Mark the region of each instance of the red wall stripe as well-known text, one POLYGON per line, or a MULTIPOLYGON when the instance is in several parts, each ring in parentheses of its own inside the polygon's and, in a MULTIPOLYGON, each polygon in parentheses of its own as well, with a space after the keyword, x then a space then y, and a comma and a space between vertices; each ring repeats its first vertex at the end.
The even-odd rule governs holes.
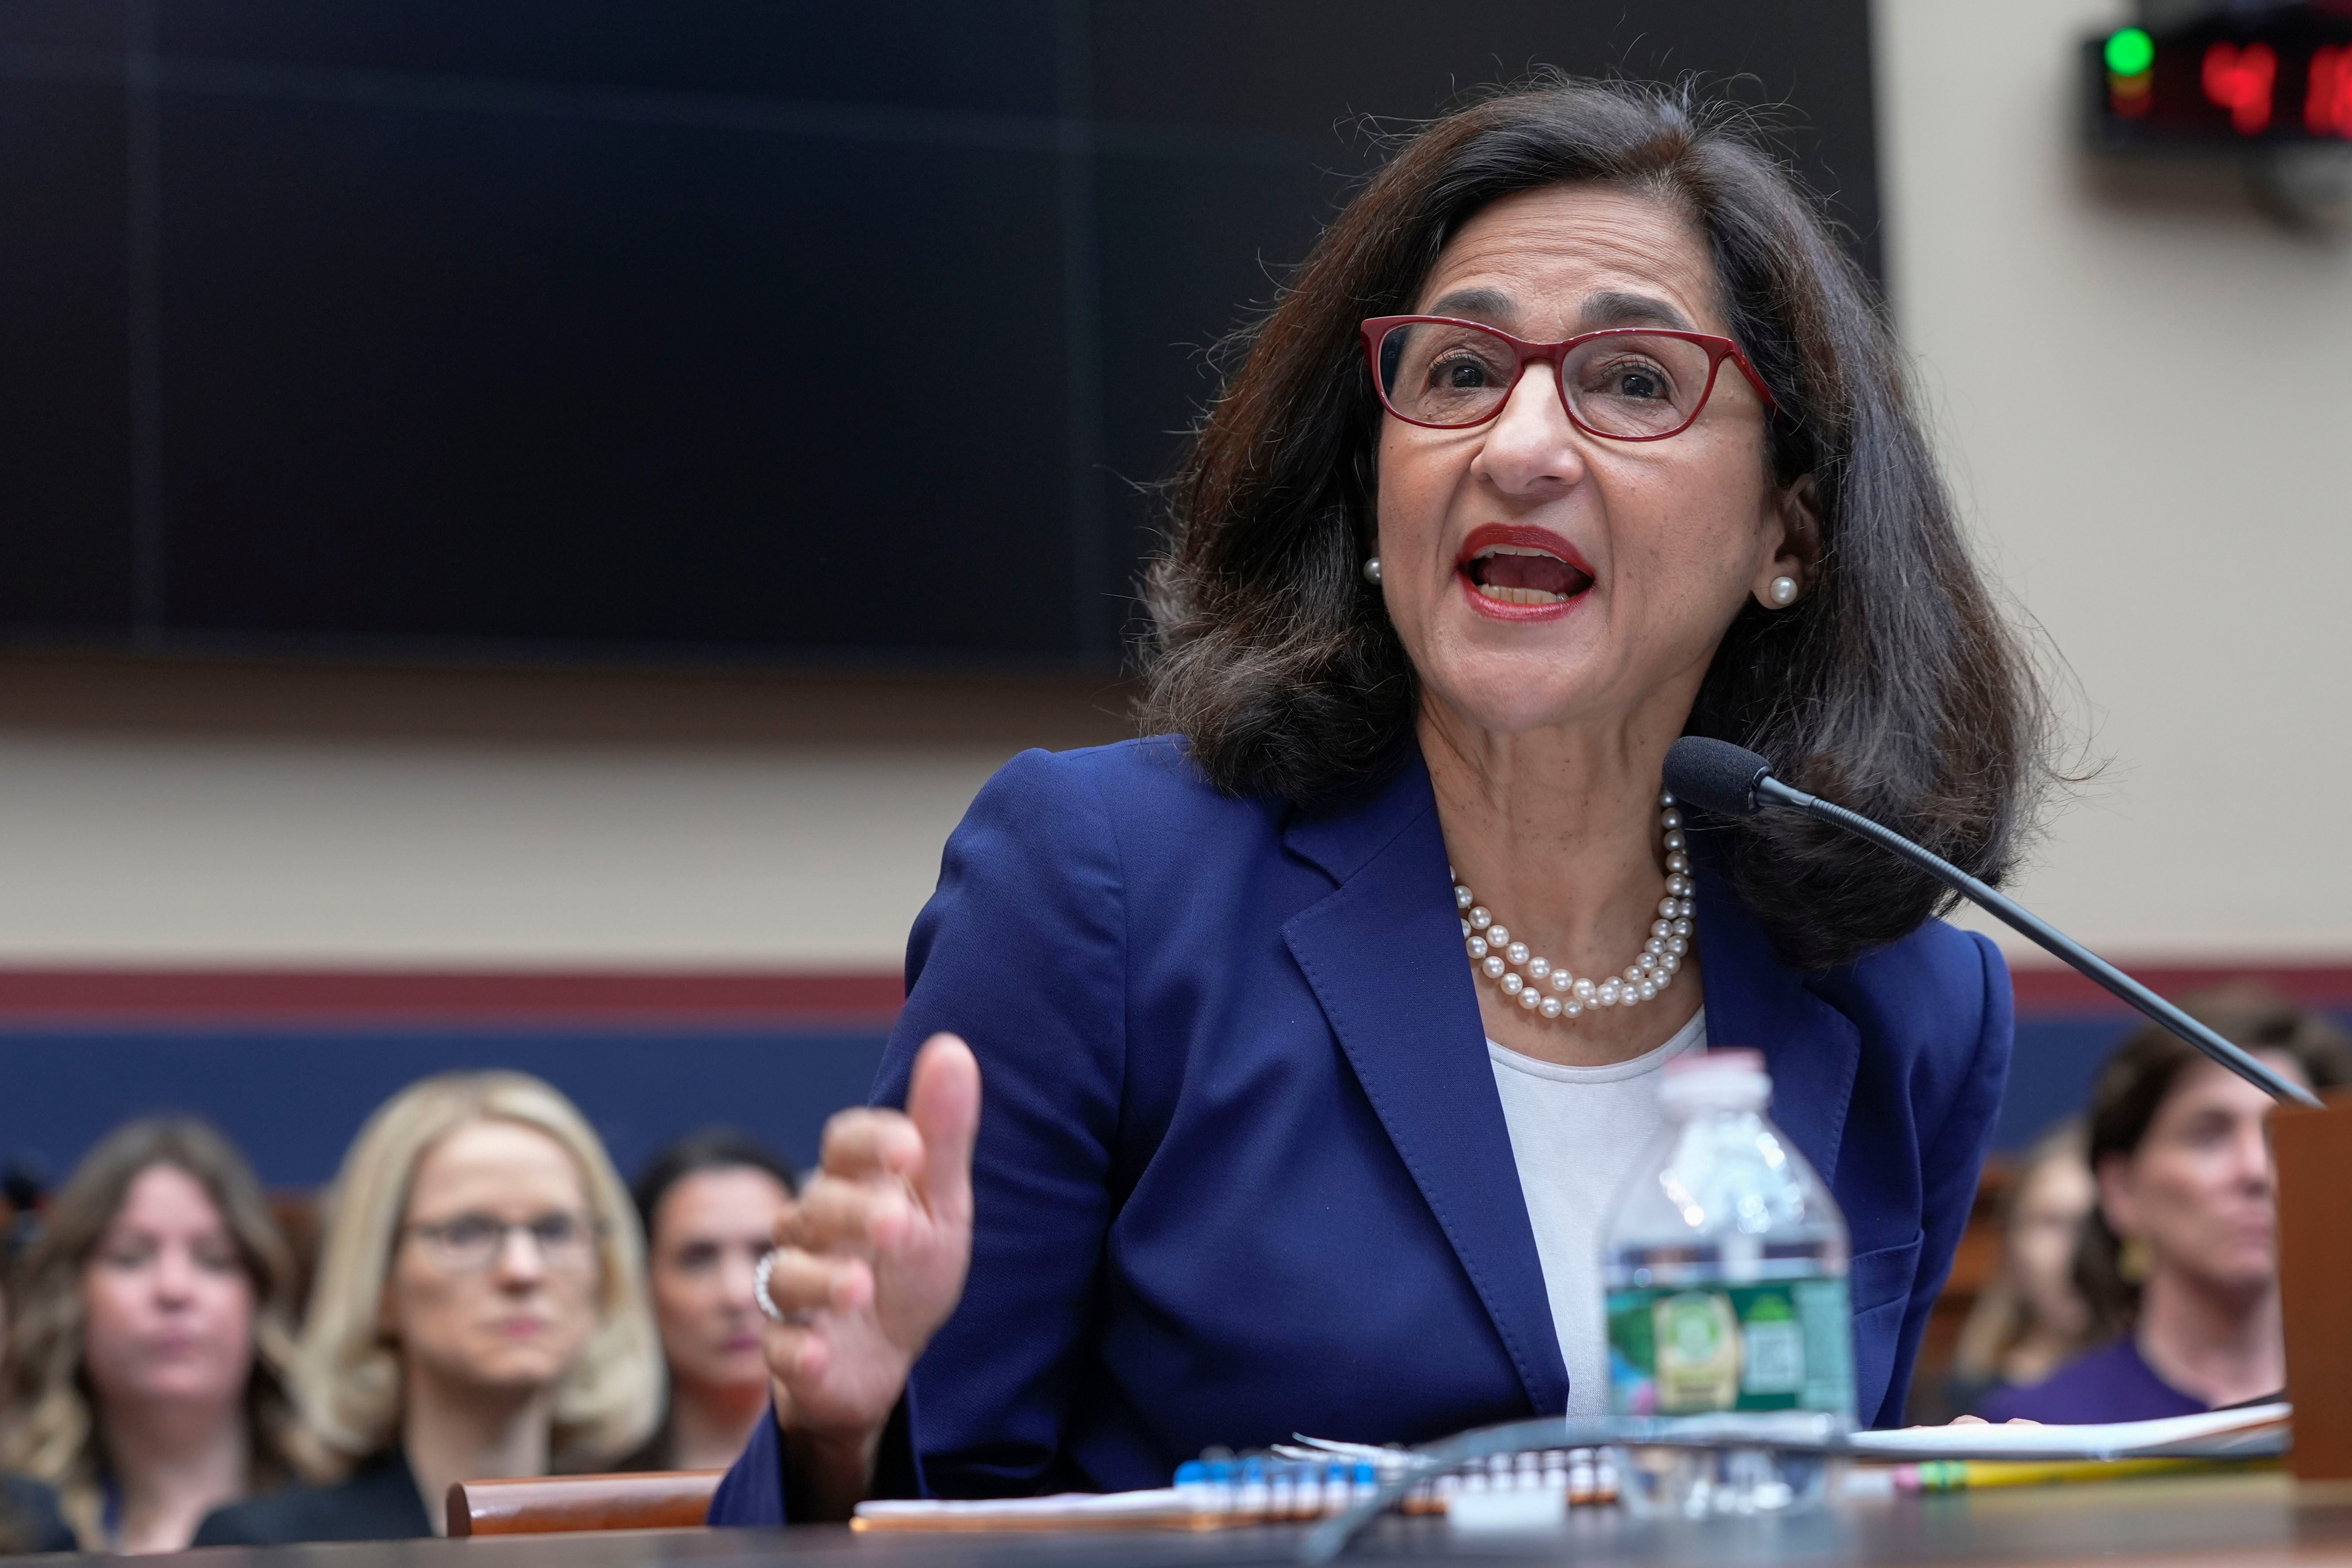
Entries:
MULTIPOLYGON (((887 1028, 903 1004, 902 978, 895 972, 290 969, 128 969, 74 967, 0 969, 0 1026, 145 1024, 440 1022, 491 1024, 693 1024, 793 1028, 887 1028)), ((2221 981, 2252 977, 2310 1005, 2352 1007, 2352 965, 2250 966, 2168 964, 2130 970, 2162 995, 2175 996, 2221 981)), ((2124 1015, 2126 1005, 2071 970, 2036 966, 2014 970, 2015 1000, 2022 1018, 2124 1015)))
POLYGON ((887 1028, 903 1004, 903 981, 896 972, 252 970, 237 969, 132 970, 92 968, 0 969, 0 1024, 211 1023, 243 1021, 465 1021, 492 1023, 643 1022, 887 1028))
MULTIPOLYGON (((2265 984, 2296 1002, 2317 1007, 2352 1007, 2352 965, 2204 965, 2151 964, 2145 967, 2118 963, 2126 973, 2169 999, 2210 986, 2234 980, 2252 980, 2265 984)), ((2130 1006, 2070 968, 2037 966, 2012 970, 2016 1004, 2021 1016, 2127 1014, 2130 1006)))

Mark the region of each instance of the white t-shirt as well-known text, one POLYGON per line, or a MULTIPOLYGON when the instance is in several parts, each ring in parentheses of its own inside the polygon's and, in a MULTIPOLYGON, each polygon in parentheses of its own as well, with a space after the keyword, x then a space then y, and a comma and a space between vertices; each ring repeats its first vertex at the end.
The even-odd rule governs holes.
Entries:
POLYGON ((1555 1328, 1571 1384, 1567 1413, 1571 1417, 1605 1416, 1609 1409, 1607 1347, 1600 1270, 1602 1233, 1613 1200, 1635 1160, 1659 1134, 1665 1121, 1658 1094, 1660 1071, 1670 1059, 1706 1046, 1704 1008, 1665 1043, 1631 1061, 1601 1067, 1569 1067, 1538 1061, 1486 1041, 1549 1295, 1555 1328))

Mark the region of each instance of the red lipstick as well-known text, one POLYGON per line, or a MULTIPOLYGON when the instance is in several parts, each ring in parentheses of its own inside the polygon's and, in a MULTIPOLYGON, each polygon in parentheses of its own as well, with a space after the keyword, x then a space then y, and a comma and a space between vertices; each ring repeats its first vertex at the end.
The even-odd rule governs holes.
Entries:
POLYGON ((1490 619, 1514 622, 1554 620, 1565 616, 1591 586, 1596 574, 1573 546, 1554 531, 1536 527, 1489 523, 1474 529, 1465 540, 1457 556, 1456 575, 1471 608, 1490 619), (1530 593, 1540 596, 1529 601, 1517 596, 1530 593), (1496 588, 1514 597, 1497 597, 1496 588))

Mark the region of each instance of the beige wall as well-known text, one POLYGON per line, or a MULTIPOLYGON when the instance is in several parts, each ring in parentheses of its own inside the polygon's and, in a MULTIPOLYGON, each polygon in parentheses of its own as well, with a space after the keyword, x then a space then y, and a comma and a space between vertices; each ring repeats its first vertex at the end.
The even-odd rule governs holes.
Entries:
POLYGON ((748 967, 895 967, 908 924, 937 875, 940 842, 1002 756, 969 747, 898 756, 843 747, 632 750, 436 743, 21 737, 0 741, 0 876, 17 894, 0 902, 0 950, 11 963, 748 967))
POLYGON ((1900 330, 1916 354, 1958 491, 1990 561, 2071 667, 2070 718, 2107 768, 2059 817, 2020 892, 2026 902, 2095 945, 2136 956, 2352 958, 2352 841, 2336 824, 2345 779, 2352 779, 2352 248, 2285 234, 2254 211, 2226 168, 2103 171, 2074 151, 2074 50, 2081 37, 2125 20, 2122 0, 1881 0, 1876 10, 1892 288, 1900 330))
MULTIPOLYGON (((2073 152, 2074 41, 2119 15, 2105 0, 1883 0, 1879 18, 1892 287, 1969 515, 1999 572, 2070 664, 2069 717, 2108 766, 2055 821, 2022 895, 2093 942, 2128 956, 2352 956, 2352 852, 2333 823, 2352 747, 2343 683, 2352 660, 2352 255, 2278 232, 2212 171, 2118 182, 2073 152)), ((9 660, 0 675, 0 963, 895 967, 947 833, 986 774, 1024 744, 1078 745, 1120 734, 1119 695, 1086 683, 284 670, 222 665, 176 673, 101 662, 9 660)))
POLYGON ((856 679, 161 666, 16 659, 0 670, 0 964, 20 966, 897 968, 909 923, 934 884, 943 840, 990 772, 1027 744, 1068 747, 1120 736, 1122 694, 1101 683, 856 679))

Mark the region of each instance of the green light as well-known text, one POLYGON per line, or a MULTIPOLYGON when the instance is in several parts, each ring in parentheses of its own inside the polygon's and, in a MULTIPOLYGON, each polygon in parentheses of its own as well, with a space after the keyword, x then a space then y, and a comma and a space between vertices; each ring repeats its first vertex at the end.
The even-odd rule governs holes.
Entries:
POLYGON ((2117 76, 2127 77, 2137 76, 2149 69, 2155 57, 2155 47, 2149 33, 2137 26, 2123 28, 2111 35, 2105 45, 2105 60, 2109 69, 2117 76))

